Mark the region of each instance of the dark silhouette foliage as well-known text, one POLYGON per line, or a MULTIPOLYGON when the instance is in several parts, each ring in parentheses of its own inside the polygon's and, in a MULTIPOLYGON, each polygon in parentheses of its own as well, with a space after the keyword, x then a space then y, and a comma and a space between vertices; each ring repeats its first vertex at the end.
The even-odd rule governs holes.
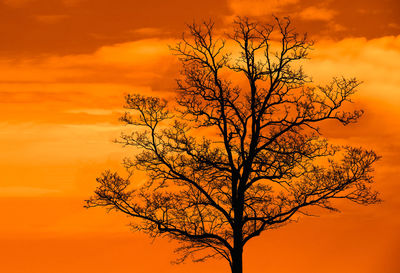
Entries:
POLYGON ((360 82, 355 79, 335 78, 325 86, 315 85, 297 63, 307 57, 312 43, 292 29, 289 19, 280 20, 276 17, 273 26, 252 22, 245 18, 236 18, 233 33, 224 38, 215 37, 212 22, 188 26, 189 35, 171 49, 182 63, 182 75, 178 81, 177 100, 169 105, 163 99, 130 94, 126 98, 126 114, 120 119, 135 129, 130 133, 123 133, 118 141, 124 145, 134 147, 134 156, 125 160, 124 165, 131 174, 129 179, 108 171, 97 179, 99 185, 93 197, 87 200, 87 208, 100 206, 123 212, 133 218, 132 226, 152 236, 164 235, 181 242, 179 262, 190 256, 197 261, 216 256, 226 258, 233 273, 242 273, 242 254, 246 243, 266 230, 276 228, 290 222, 296 214, 308 215, 313 207, 336 210, 332 201, 339 199, 346 199, 361 204, 372 204, 379 201, 377 193, 370 189, 372 165, 379 157, 373 152, 362 148, 333 146, 322 136, 318 124, 323 121, 334 120, 344 125, 356 122, 363 111, 343 111, 343 105, 349 102, 360 82), (136 182, 133 170, 146 172, 148 180, 141 184, 136 182), (242 77, 241 83, 235 84, 233 79, 242 77))

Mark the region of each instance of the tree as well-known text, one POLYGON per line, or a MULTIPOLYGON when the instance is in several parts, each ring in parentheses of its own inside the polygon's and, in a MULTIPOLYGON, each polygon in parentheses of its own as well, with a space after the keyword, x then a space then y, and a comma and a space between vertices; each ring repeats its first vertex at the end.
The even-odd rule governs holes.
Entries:
POLYGON ((343 107, 350 99, 360 82, 355 79, 335 78, 325 86, 315 85, 303 71, 299 62, 307 57, 312 44, 305 36, 298 35, 291 27, 290 20, 276 18, 273 25, 255 23, 246 18, 236 18, 233 33, 225 38, 215 38, 213 22, 188 25, 190 37, 185 37, 172 49, 182 64, 182 76, 177 82, 177 102, 170 107, 164 99, 135 94, 126 96, 126 112, 120 120, 135 127, 135 131, 123 133, 118 142, 135 148, 135 156, 124 160, 124 165, 131 175, 127 179, 108 170, 97 180, 99 184, 94 196, 87 201, 87 207, 101 206, 122 212, 132 217, 133 227, 155 237, 163 234, 181 242, 179 262, 190 256, 197 261, 216 256, 224 258, 229 262, 232 273, 242 273, 242 255, 246 243, 266 230, 288 223, 298 214, 308 215, 313 207, 337 211, 331 201, 345 199, 364 205, 379 202, 377 192, 371 190, 373 163, 379 158, 374 152, 360 148, 330 145, 322 135, 318 124, 323 121, 334 120, 344 125, 356 122, 362 114, 362 110, 344 111, 343 107), (149 178, 145 183, 130 185, 135 176, 132 170, 145 172, 149 178))

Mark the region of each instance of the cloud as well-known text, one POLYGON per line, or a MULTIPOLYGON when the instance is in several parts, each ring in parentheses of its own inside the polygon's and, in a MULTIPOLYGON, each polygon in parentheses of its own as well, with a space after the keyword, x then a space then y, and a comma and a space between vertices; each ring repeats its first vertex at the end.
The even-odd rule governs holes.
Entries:
POLYGON ((315 49, 310 56, 311 60, 305 64, 307 69, 316 78, 329 79, 328 75, 335 76, 345 75, 357 77, 365 83, 359 88, 362 92, 362 96, 377 99, 400 106, 400 92, 398 87, 400 86, 400 79, 397 72, 400 71, 400 35, 398 36, 388 36, 376 39, 368 40, 364 38, 349 38, 338 42, 330 41, 322 41, 315 45, 315 49))
POLYGON ((73 161, 79 158, 83 160, 92 160, 106 156, 108 153, 118 151, 120 147, 110 141, 119 136, 122 126, 119 124, 106 123, 105 119, 103 123, 91 124, 39 124, 30 122, 14 124, 0 123, 1 134, 0 135, 0 148, 2 152, 0 155, 0 162, 7 162, 7 164, 12 164, 22 162, 35 165, 40 164, 46 164, 73 161))
POLYGON ((62 2, 65 6, 69 7, 73 7, 79 5, 82 1, 86 1, 84 0, 62 0, 62 2))
POLYGON ((57 193, 61 192, 60 191, 56 189, 48 189, 44 188, 32 187, 16 186, 18 187, 0 187, 0 197, 35 197, 40 196, 51 195, 57 193))
POLYGON ((110 115, 114 113, 123 113, 124 111, 120 109, 97 109, 93 108, 95 109, 71 109, 64 112, 68 113, 79 114, 98 115, 102 116, 106 115, 110 115))
POLYGON ((400 24, 396 23, 390 23, 389 22, 388 27, 394 29, 398 29, 396 30, 400 29, 400 24))
POLYGON ((365 109, 365 113, 358 123, 343 128, 328 125, 324 127, 323 134, 329 138, 339 143, 365 147, 373 149, 383 156, 382 164, 378 169, 385 172, 399 168, 399 162, 400 146, 396 144, 400 142, 400 78, 397 73, 400 69, 400 35, 398 36, 390 36, 369 40, 362 38, 349 38, 338 42, 330 41, 322 41, 316 44, 309 61, 304 64, 304 69, 308 74, 313 76, 315 82, 321 84, 328 83, 333 76, 355 77, 364 82, 358 87, 358 91, 353 97, 354 104, 350 107, 365 109))
POLYGON ((25 60, 14 60, 4 59, 0 60, 0 83, 18 83, 51 82, 55 83, 96 81, 97 82, 126 80, 130 78, 134 82, 138 83, 153 77, 158 77, 170 67, 173 58, 168 48, 168 44, 174 44, 173 40, 146 39, 133 42, 124 43, 101 47, 92 54, 80 54, 60 56, 55 55, 43 58, 33 58, 25 60))
MULTIPOLYGON (((0 114, 7 123, 0 124, 1 161, 9 164, 2 168, 8 178, 1 186, 35 187, 30 181, 34 184, 46 175, 46 181, 40 188, 51 188, 62 179, 64 188, 75 179, 73 174, 64 175, 66 167, 54 170, 54 175, 45 174, 39 171, 35 164, 46 166, 53 164, 71 164, 76 167, 78 160, 90 161, 108 157, 111 153, 118 153, 120 147, 110 142, 123 130, 117 122, 119 114, 117 109, 122 109, 124 93, 135 92, 150 94, 158 90, 157 96, 171 89, 167 86, 175 84, 174 80, 178 75, 177 66, 166 45, 173 44, 174 40, 145 39, 140 41, 118 44, 100 48, 91 54, 85 54, 61 56, 49 56, 39 59, 13 60, 0 60, 0 114), (30 172, 24 171, 23 180, 14 176, 22 168, 31 168, 30 172)), ((389 36, 376 39, 352 38, 337 42, 328 40, 317 43, 311 54, 311 60, 304 63, 305 71, 312 75, 317 83, 327 83, 332 76, 355 76, 364 82, 354 100, 367 110, 364 124, 346 131, 342 130, 330 131, 328 135, 338 140, 348 140, 352 143, 374 145, 394 165, 399 146, 390 147, 390 143, 400 142, 398 130, 392 129, 400 123, 396 115, 400 114, 400 96, 399 92, 400 80, 396 72, 400 70, 400 36, 389 36), (381 143, 382 138, 390 140, 381 143)))
POLYGON ((57 23, 64 20, 70 16, 63 14, 56 14, 54 15, 36 15, 35 18, 37 21, 43 23, 48 24, 52 24, 57 23))
MULTIPOLYGON (((122 106, 124 94, 132 92, 145 92, 149 94, 153 92, 165 92, 170 90, 175 83, 173 76, 177 74, 176 58, 170 55, 167 45, 174 42, 171 40, 148 39, 139 41, 119 44, 102 47, 91 54, 83 54, 60 56, 54 55, 40 58, 16 60, 12 59, 0 59, 0 102, 2 106, 0 113, 5 120, 14 121, 28 119, 23 113, 24 109, 30 112, 29 119, 33 121, 64 122, 72 122, 73 115, 79 117, 79 113, 66 112, 66 110, 87 109, 102 109, 108 111, 122 106), (49 110, 53 115, 48 115, 49 110)), ((85 113, 90 115, 94 111, 85 113)))
POLYGON ((269 16, 276 12, 281 11, 286 5, 290 5, 299 2, 299 0, 271 0, 267 1, 263 0, 229 0, 229 5, 234 15, 255 16, 261 16, 265 15, 269 16))
POLYGON ((24 6, 30 3, 36 1, 34 0, 2 0, 2 1, 4 4, 14 8, 19 8, 24 6))
POLYGON ((299 12, 297 16, 304 20, 308 20, 325 21, 329 21, 333 19, 337 12, 333 10, 324 8, 319 8, 312 6, 304 9, 300 12, 299 12))
POLYGON ((121 164, 122 158, 127 155, 127 151, 117 144, 113 143, 113 139, 117 138, 124 129, 120 124, 95 124, 65 125, 28 123, 20 124, 5 123, 0 123, 0 157, 2 178, 0 180, 0 197, 21 197, 86 195, 87 198, 90 192, 95 188, 96 184, 95 178, 102 172, 107 169, 119 171, 124 174, 121 164))
POLYGON ((168 88, 168 81, 174 82, 170 70, 176 67, 172 61, 167 45, 175 41, 169 40, 148 39, 140 41, 116 44, 102 47, 90 54, 81 54, 61 56, 55 55, 26 59, 0 59, 0 113, 3 121, 0 125, 0 157, 2 176, 0 183, 0 191, 4 188, 3 194, 9 196, 30 196, 53 195, 57 193, 46 189, 56 189, 63 195, 76 195, 82 188, 87 190, 87 186, 77 184, 93 185, 96 177, 101 171, 115 165, 119 167, 122 159, 120 146, 112 142, 124 129, 118 121, 122 109, 124 94, 131 92, 140 92, 151 95, 157 87, 159 92, 168 88), (84 164, 95 165, 86 176, 84 181, 77 176, 77 169, 84 164), (113 164, 103 164, 111 158, 113 164))
POLYGON ((143 36, 158 36, 166 32, 159 28, 153 28, 147 27, 145 28, 140 28, 130 31, 132 33, 137 34, 143 36))

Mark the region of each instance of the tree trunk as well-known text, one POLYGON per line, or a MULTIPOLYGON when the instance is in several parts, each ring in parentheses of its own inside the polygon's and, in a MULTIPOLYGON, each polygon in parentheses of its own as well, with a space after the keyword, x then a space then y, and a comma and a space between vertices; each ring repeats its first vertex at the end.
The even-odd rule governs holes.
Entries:
POLYGON ((242 229, 240 225, 239 227, 235 229, 234 234, 234 245, 233 250, 231 254, 232 258, 232 263, 231 267, 232 273, 243 273, 243 254, 242 233, 242 229))
MULTIPOLYGON (((234 200, 233 206, 234 208, 234 217, 233 238, 233 249, 231 255, 232 259, 232 263, 231 267, 232 273, 243 273, 243 222, 244 200, 244 190, 239 186, 237 191, 232 192, 233 196, 238 196, 234 200)), ((234 188, 236 189, 236 184, 234 188)))
POLYGON ((243 273, 243 262, 242 258, 243 250, 241 246, 240 249, 235 249, 233 253, 232 254, 232 259, 231 272, 234 273, 243 273))

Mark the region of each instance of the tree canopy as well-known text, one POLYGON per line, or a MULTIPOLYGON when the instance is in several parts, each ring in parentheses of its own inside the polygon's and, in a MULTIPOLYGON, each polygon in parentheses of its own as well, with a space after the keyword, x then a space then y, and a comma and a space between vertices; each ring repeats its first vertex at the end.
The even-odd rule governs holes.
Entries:
POLYGON ((181 76, 177 81, 176 102, 137 94, 126 95, 126 112, 120 120, 134 128, 132 132, 123 132, 118 142, 133 147, 133 155, 122 162, 131 175, 127 178, 107 170, 98 180, 99 185, 93 197, 87 200, 87 207, 104 207, 122 212, 132 217, 132 226, 152 236, 164 235, 181 242, 179 261, 191 256, 197 261, 216 256, 225 258, 229 263, 233 273, 242 272, 242 253, 246 243, 266 230, 288 223, 298 214, 308 215, 312 207, 336 210, 333 200, 345 199, 361 204, 372 204, 379 201, 377 192, 371 189, 373 164, 379 157, 372 151, 357 147, 331 145, 322 135, 319 124, 327 120, 334 120, 343 125, 355 123, 364 112, 343 110, 360 83, 357 79, 335 78, 327 85, 316 85, 302 70, 301 61, 307 58, 312 44, 307 38, 296 33, 288 19, 275 19, 274 24, 264 24, 237 17, 232 33, 224 36, 216 36, 213 22, 188 25, 188 32, 177 45, 171 48, 182 64, 181 76), (135 171, 144 171, 149 179, 145 182, 136 181, 135 171))

